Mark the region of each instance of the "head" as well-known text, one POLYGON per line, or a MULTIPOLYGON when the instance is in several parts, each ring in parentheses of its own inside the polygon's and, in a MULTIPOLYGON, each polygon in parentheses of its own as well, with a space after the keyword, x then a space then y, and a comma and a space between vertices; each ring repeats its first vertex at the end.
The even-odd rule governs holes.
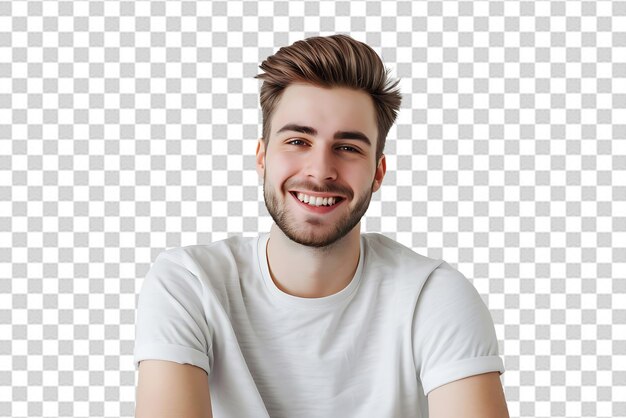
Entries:
POLYGON ((371 97, 374 106, 377 129, 376 154, 376 162, 382 156, 388 132, 395 121, 401 104, 401 95, 397 87, 399 80, 390 80, 388 71, 384 66, 380 58, 371 47, 346 35, 339 34, 325 37, 319 36, 297 41, 292 45, 280 48, 274 55, 268 57, 259 67, 265 72, 255 77, 263 81, 260 91, 260 104, 262 111, 262 139, 267 143, 270 139, 273 114, 284 90, 293 83, 305 83, 321 87, 342 87, 362 91, 371 97))
MULTIPOLYGON (((369 205, 372 194, 380 187, 386 168, 383 152, 386 136, 397 115, 401 97, 394 88, 398 82, 390 82, 380 59, 370 47, 343 35, 310 38, 281 49, 260 66, 267 72, 257 77, 263 79, 261 91, 261 103, 263 114, 263 136, 259 141, 257 152, 257 170, 264 180, 264 194, 266 206, 277 225, 292 241, 305 245, 329 250, 331 246, 356 228, 369 205), (313 197, 338 197, 337 202, 330 208, 311 207, 311 199, 306 203, 301 202, 300 192, 313 197)), ((320 204, 315 198, 313 204, 320 204)))

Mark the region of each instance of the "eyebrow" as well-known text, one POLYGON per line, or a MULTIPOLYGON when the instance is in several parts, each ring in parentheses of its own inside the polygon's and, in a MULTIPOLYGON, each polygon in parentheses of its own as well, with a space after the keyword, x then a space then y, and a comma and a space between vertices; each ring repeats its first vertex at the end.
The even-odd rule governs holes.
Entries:
MULTIPOLYGON (((366 135, 361 132, 357 131, 337 131, 334 135, 334 139, 350 139, 357 140, 361 141, 365 143, 369 146, 371 146, 371 141, 366 135)), ((295 124, 287 124, 277 131, 276 134, 288 131, 292 131, 301 133, 313 136, 317 136, 317 130, 311 127, 295 124)))

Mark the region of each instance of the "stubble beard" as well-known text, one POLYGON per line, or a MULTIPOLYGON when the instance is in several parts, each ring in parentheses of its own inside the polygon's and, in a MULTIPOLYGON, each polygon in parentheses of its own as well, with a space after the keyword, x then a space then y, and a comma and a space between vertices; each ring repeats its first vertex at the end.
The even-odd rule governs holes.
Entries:
MULTIPOLYGON (((367 192, 357 203, 353 211, 347 216, 342 217, 334 226, 332 226, 330 231, 322 236, 301 231, 300 224, 303 222, 313 227, 324 225, 324 222, 320 222, 312 217, 301 221, 297 221, 290 217, 286 210, 287 200, 282 207, 280 202, 273 190, 272 185, 266 186, 268 184, 264 176, 263 190, 265 205, 269 213, 280 230, 292 241, 305 246, 321 249, 322 248, 330 249, 332 245, 347 235, 359 222, 368 209, 371 200, 374 181, 367 192)), ((287 195, 287 199, 292 198, 287 195)))

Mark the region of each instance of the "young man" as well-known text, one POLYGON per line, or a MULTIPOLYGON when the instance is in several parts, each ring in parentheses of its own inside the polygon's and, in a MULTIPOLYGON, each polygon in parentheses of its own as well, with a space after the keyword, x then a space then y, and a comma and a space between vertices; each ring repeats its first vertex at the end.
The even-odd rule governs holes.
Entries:
POLYGON ((275 223, 269 232, 254 238, 235 237, 214 243, 166 250, 157 257, 143 284, 139 300, 136 330, 135 363, 139 369, 136 417, 338 417, 455 417, 506 418, 508 414, 499 376, 504 370, 490 313, 469 281, 444 261, 423 256, 378 233, 360 234, 360 223, 372 196, 380 187, 386 171, 384 141, 400 106, 401 97, 373 49, 344 35, 310 38, 281 49, 261 64, 263 133, 257 147, 257 171, 262 178, 266 206, 275 223))

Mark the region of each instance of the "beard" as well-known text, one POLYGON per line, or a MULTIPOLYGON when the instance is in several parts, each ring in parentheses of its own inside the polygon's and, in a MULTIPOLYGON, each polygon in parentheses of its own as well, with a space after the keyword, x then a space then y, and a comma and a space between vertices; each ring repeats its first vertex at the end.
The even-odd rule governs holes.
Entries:
MULTIPOLYGON (((368 208, 371 200, 373 187, 375 180, 371 184, 368 191, 357 201, 355 207, 348 214, 344 216, 334 225, 330 227, 324 227, 325 221, 320 221, 318 217, 311 217, 303 221, 294 220, 290 213, 286 210, 287 204, 286 200, 282 206, 272 186, 266 188, 267 182, 264 177, 263 189, 265 205, 269 213, 280 230, 293 242, 309 247, 330 249, 332 245, 344 237, 358 224, 368 208), (314 234, 301 229, 303 223, 319 228, 314 234), (328 232, 323 231, 330 228, 328 232)), ((292 198, 287 195, 287 199, 292 198)))

